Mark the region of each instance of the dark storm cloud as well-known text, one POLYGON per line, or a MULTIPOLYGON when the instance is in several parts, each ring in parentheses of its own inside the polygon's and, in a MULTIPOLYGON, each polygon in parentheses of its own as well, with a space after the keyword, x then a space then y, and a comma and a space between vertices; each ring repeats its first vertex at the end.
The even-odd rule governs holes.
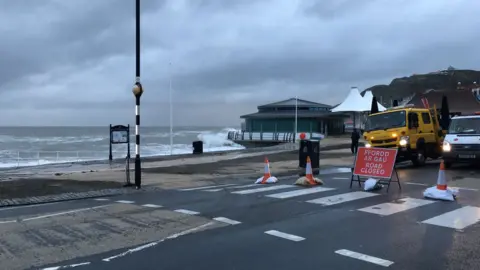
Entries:
MULTIPOLYGON (((396 0, 383 1, 377 0, 297 0, 142 0, 142 81, 146 90, 142 100, 142 122, 151 125, 168 124, 168 98, 170 73, 172 78, 175 122, 186 124, 200 124, 237 125, 240 115, 254 111, 257 105, 295 96, 331 104, 339 103, 353 84, 361 88, 387 83, 395 77, 441 69, 450 66, 477 69, 480 62, 476 52, 480 39, 477 33, 479 2, 466 0, 432 0, 418 1, 396 0)), ((5 116, 0 124, 58 124, 76 122, 80 124, 108 124, 112 122, 133 122, 134 102, 131 87, 134 81, 134 0, 106 0, 98 1, 76 0, 6 0, 0 2, 0 103, 5 116)))
MULTIPOLYGON (((8 38, 2 38, 0 53, 2 57, 0 64, 0 89, 11 81, 20 80, 32 74, 47 72, 53 68, 74 65, 78 67, 90 62, 99 62, 113 55, 124 54, 134 49, 133 39, 134 35, 134 2, 121 0, 83 1, 44 1, 17 0, 13 1, 1 1, 0 20, 4 26, 8 38)), ((155 1, 144 1, 142 12, 147 15, 163 7, 164 1, 155 1)))
MULTIPOLYGON (((353 61, 356 56, 355 54, 345 51, 337 55, 302 55, 302 53, 291 53, 280 58, 275 56, 261 55, 257 57, 249 57, 248 54, 253 52, 246 51, 244 59, 232 57, 228 64, 177 76, 173 79, 177 82, 177 87, 183 89, 201 89, 204 91, 208 91, 212 89, 223 89, 262 84, 272 80, 293 83, 300 81, 304 84, 315 84, 321 81, 336 81, 344 79, 342 75, 355 67, 343 62, 344 58, 349 58, 353 61)), ((232 55, 237 56, 240 54, 232 52, 232 55)))

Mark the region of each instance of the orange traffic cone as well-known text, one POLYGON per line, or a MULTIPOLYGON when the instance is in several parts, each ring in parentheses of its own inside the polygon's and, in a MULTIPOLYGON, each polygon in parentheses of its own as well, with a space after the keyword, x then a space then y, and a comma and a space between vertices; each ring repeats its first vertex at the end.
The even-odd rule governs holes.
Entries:
POLYGON ((448 188, 447 183, 445 172, 445 167, 443 159, 440 164, 439 173, 438 172, 437 182, 436 186, 431 187, 426 189, 423 193, 424 197, 434 199, 450 201, 454 201, 458 192, 459 191, 448 188))
POLYGON ((440 164, 439 173, 438 172, 437 183, 436 188, 439 190, 447 190, 447 183, 445 173, 445 167, 443 159, 440 164))
POLYGON ((319 185, 323 185, 323 181, 320 179, 314 177, 313 174, 312 170, 311 161, 309 157, 307 155, 306 168, 306 173, 304 177, 300 177, 295 183, 296 185, 307 186, 319 185))
POLYGON ((267 157, 265 157, 264 164, 264 176, 259 178, 255 183, 258 184, 262 184, 275 183, 278 181, 276 177, 272 176, 270 171, 269 162, 267 157))
POLYGON ((269 162, 267 157, 265 157, 264 164, 264 173, 263 180, 260 182, 263 184, 265 184, 267 180, 271 177, 271 174, 269 166, 269 162))
POLYGON ((315 185, 317 184, 313 176, 312 168, 311 164, 311 160, 309 156, 307 156, 306 167, 306 173, 305 177, 310 185, 315 185))

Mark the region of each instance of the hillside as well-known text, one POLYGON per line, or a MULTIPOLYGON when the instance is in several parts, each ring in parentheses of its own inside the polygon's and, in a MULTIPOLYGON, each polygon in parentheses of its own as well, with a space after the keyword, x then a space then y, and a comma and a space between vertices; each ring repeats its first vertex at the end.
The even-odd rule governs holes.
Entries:
POLYGON ((479 87, 474 85, 474 81, 480 83, 480 71, 470 70, 458 70, 450 67, 446 70, 424 74, 417 74, 407 77, 393 79, 389 85, 376 85, 364 90, 364 92, 369 90, 384 104, 389 104, 392 99, 402 100, 406 99, 410 99, 415 96, 421 96, 433 90, 436 92, 444 92, 467 91, 471 92, 471 88, 479 87))

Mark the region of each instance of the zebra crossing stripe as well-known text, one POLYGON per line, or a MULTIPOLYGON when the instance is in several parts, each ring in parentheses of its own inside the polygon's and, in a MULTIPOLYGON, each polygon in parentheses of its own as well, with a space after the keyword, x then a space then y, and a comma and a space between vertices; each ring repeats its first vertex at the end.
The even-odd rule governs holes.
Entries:
POLYGON ((375 214, 383 216, 386 216, 405 211, 426 205, 434 203, 435 201, 426 200, 422 199, 408 198, 403 198, 390 203, 385 203, 371 206, 363 208, 357 210, 360 211, 375 214))
POLYGON ((247 184, 249 185, 244 185, 240 186, 230 187, 230 189, 235 189, 246 188, 250 187, 261 186, 260 184, 247 184))
POLYGON ((250 189, 238 191, 232 192, 232 194, 240 194, 242 195, 268 191, 277 190, 282 189, 295 187, 292 185, 273 185, 275 186, 271 186, 262 188, 250 189))
POLYGON ((422 221, 421 223, 451 228, 461 230, 476 223, 480 220, 480 207, 466 206, 461 208, 460 208, 432 218, 422 221))
POLYGON ((309 203, 325 205, 325 206, 338 204, 342 203, 361 199, 376 196, 381 194, 367 192, 357 191, 356 192, 352 192, 341 194, 325 197, 320 198, 307 201, 305 202, 309 203))
POLYGON ((336 190, 334 188, 316 187, 314 188, 306 188, 304 189, 291 191, 266 195, 266 197, 281 199, 289 198, 299 196, 310 194, 327 191, 334 190, 336 190))

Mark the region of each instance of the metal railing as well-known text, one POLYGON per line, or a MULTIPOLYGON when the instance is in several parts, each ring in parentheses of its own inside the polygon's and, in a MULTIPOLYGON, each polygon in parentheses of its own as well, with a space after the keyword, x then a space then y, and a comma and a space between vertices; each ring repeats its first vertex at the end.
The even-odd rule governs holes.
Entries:
MULTIPOLYGON (((257 132, 235 131, 229 131, 227 138, 228 140, 237 141, 265 141, 288 142, 294 142, 296 136, 298 138, 302 132, 297 132, 297 136, 292 132, 286 132, 282 133, 278 132, 257 132)), ((316 138, 323 138, 324 135, 317 133, 304 132, 305 136, 305 139, 316 138)))
MULTIPOLYGON (((67 163, 103 160, 108 161, 108 151, 31 151, 21 150, 19 151, 3 151, 3 156, 1 162, 4 168, 11 167, 9 168, 28 166, 34 166, 57 163, 67 163)), ((114 151, 113 154, 115 158, 125 158, 126 154, 125 151, 114 151)))

